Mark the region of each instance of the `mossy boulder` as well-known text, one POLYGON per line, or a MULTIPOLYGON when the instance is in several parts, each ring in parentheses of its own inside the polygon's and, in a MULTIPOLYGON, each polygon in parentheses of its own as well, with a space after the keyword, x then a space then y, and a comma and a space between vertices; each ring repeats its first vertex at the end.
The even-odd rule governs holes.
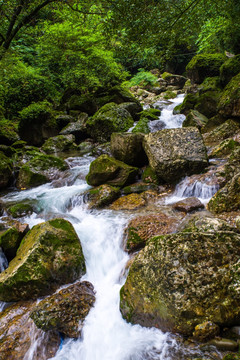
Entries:
POLYGON ((214 213, 219 213, 232 211, 240 209, 240 173, 237 173, 232 179, 227 182, 225 186, 216 193, 210 200, 207 206, 209 210, 213 212, 214 213))
POLYGON ((91 116, 92 115, 97 111, 98 107, 96 101, 96 100, 92 94, 80 94, 82 95, 77 94, 73 94, 68 100, 67 104, 66 105, 67 111, 70 112, 72 110, 76 111, 75 110, 86 113, 91 116))
POLYGON ((100 107, 108 103, 113 102, 117 104, 127 103, 132 102, 136 103, 139 106, 137 107, 141 106, 139 101, 132 95, 128 89, 122 86, 116 85, 116 86, 106 89, 102 91, 98 91, 95 95, 96 101, 98 105, 98 107, 100 107))
POLYGON ((108 103, 96 112, 93 117, 89 119, 86 123, 86 130, 89 136, 95 140, 101 143, 109 141, 112 133, 115 132, 123 132, 127 131, 131 127, 132 127, 134 122, 132 116, 127 110, 120 106, 114 103, 108 103))
POLYGON ((60 332, 66 336, 72 338, 77 338, 80 336, 84 321, 95 301, 95 297, 93 285, 85 280, 84 282, 78 282, 63 289, 51 296, 39 302, 32 312, 31 317, 37 327, 45 331, 54 330, 60 332))
POLYGON ((123 187, 132 182, 134 182, 136 176, 139 170, 135 167, 130 166, 107 155, 102 155, 91 163, 88 175, 87 175, 86 179, 89 185, 96 186, 107 183, 109 185, 123 187))
POLYGON ((196 326, 206 321, 211 321, 221 327, 230 326, 238 323, 240 318, 239 293, 239 255, 240 235, 233 232, 221 231, 217 232, 198 232, 178 233, 153 237, 134 259, 125 284, 120 291, 121 300, 120 307, 124 318, 131 322, 147 326, 154 326, 166 331, 177 332, 188 336, 192 334, 196 326))
POLYGON ((71 122, 60 131, 60 135, 73 135, 75 138, 77 143, 87 138, 86 127, 86 123, 88 119, 88 115, 86 113, 82 113, 78 116, 78 120, 73 122, 71 122))
POLYGON ((226 118, 231 117, 235 118, 240 119, 240 72, 239 74, 232 78, 231 80, 224 89, 224 90, 220 98, 218 105, 218 110, 221 115, 226 118))
POLYGON ((120 108, 123 108, 129 112, 134 120, 134 121, 138 121, 140 117, 140 115, 143 109, 139 102, 124 102, 119 105, 120 108))
POLYGON ((142 143, 144 135, 139 133, 113 133, 111 136, 111 152, 116 159, 121 161, 129 165, 139 167, 143 166, 147 164, 148 160, 143 148, 142 143))
POLYGON ((188 127, 188 128, 172 129, 167 129, 146 135, 143 142, 144 149, 148 157, 150 166, 157 174, 159 181, 163 181, 169 183, 176 183, 181 178, 185 176, 200 172, 208 165, 208 161, 206 151, 201 134, 196 127, 188 127))
POLYGON ((12 227, 10 228, 0 235, 0 246, 2 249, 9 263, 15 256, 18 248, 23 238, 29 230, 29 226, 26 224, 17 223, 12 227))
POLYGON ((17 133, 16 124, 13 123, 7 120, 2 118, 1 120, 0 118, 0 144, 7 145, 11 145, 16 141, 19 139, 19 135, 17 133))
POLYGON ((213 148, 209 154, 209 158, 220 158, 228 156, 232 153, 233 150, 240 146, 240 143, 236 141, 231 138, 227 138, 229 139, 224 140, 219 144, 215 147, 213 148))
POLYGON ((228 159, 227 163, 226 163, 222 172, 220 175, 224 177, 226 182, 232 179, 233 177, 239 173, 240 173, 240 150, 239 145, 238 147, 234 149, 228 159))
POLYGON ((225 221, 217 218, 204 215, 203 216, 199 216, 199 214, 195 214, 189 218, 187 218, 187 221, 183 224, 182 228, 182 232, 192 232, 196 233, 201 232, 199 233, 205 232, 209 233, 224 232, 237 232, 238 234, 238 230, 234 227, 229 224, 225 221))
POLYGON ((158 214, 152 214, 143 216, 139 216, 131 220, 125 230, 125 234, 124 247, 126 251, 131 252, 138 250, 144 247, 149 239, 157 235, 161 235, 170 233, 176 230, 177 224, 177 219, 171 216, 169 216, 161 212, 156 213, 158 214))
POLYGON ((228 84, 231 79, 239 73, 240 73, 240 54, 230 58, 223 63, 220 69, 220 80, 222 85, 225 86, 228 84))
POLYGON ((49 155, 39 154, 25 164, 20 168, 19 175, 17 182, 17 188, 30 188, 36 186, 41 185, 50 181, 61 171, 68 169, 68 164, 59 158, 49 155))
POLYGON ((9 184, 12 176, 13 170, 13 166, 12 162, 8 157, 4 155, 4 153, 0 151, 0 189, 6 188, 9 184))
POLYGON ((132 133, 137 133, 146 134, 150 133, 149 122, 150 121, 149 118, 143 116, 142 115, 140 119, 134 128, 132 129, 132 133))
POLYGON ((58 130, 56 120, 52 109, 50 103, 45 101, 38 103, 34 103, 25 108, 19 113, 20 117, 20 120, 18 128, 19 134, 22 140, 25 140, 28 144, 36 146, 41 146, 47 138, 54 136, 58 134, 58 130))
POLYGON ((111 209, 119 211, 120 210, 135 210, 140 208, 146 205, 146 201, 145 197, 141 194, 133 193, 119 198, 112 203, 110 207, 111 209))
POLYGON ((169 89, 167 91, 162 94, 164 99, 166 100, 173 99, 177 97, 177 92, 169 89))
POLYGON ((220 68, 222 64, 227 60, 226 56, 222 54, 217 53, 215 54, 199 54, 193 57, 186 67, 187 75, 187 77, 191 79, 192 83, 194 83, 201 84, 204 80, 205 78, 210 77, 219 76, 220 74, 220 68))
POLYGON ((180 89, 182 89, 185 84, 187 80, 187 78, 183 76, 179 75, 172 74, 170 73, 165 72, 160 76, 166 81, 167 85, 175 86, 179 88, 180 89))
POLYGON ((18 218, 28 216, 32 214, 33 212, 37 212, 37 206, 36 208, 37 203, 34 201, 24 201, 14 204, 9 204, 11 205, 7 206, 7 212, 14 218, 18 218))
POLYGON ((58 288, 60 285, 75 281, 85 273, 85 263, 80 242, 78 237, 72 225, 67 221, 63 219, 55 219, 34 226, 25 236, 22 241, 15 257, 9 264, 8 268, 0 274, 0 300, 5 302, 14 301, 18 301, 24 299, 32 299, 49 294, 58 288))
POLYGON ((208 120, 208 118, 204 115, 199 112, 200 111, 194 110, 190 110, 186 118, 183 122, 182 127, 186 127, 193 126, 198 128, 199 130, 207 124, 208 120))
POLYGON ((84 199, 87 200, 89 208, 101 208, 110 204, 120 196, 120 189, 117 187, 115 187, 105 184, 99 186, 89 190, 86 193, 84 199))
POLYGON ((194 109, 195 106, 197 102, 199 94, 191 94, 191 93, 186 95, 182 103, 182 104, 177 105, 174 109, 173 114, 177 114, 181 113, 182 114, 187 115, 190 110, 194 109))
POLYGON ((198 111, 207 117, 210 118, 216 115, 218 111, 218 104, 221 94, 221 92, 215 91, 208 91, 199 95, 195 104, 194 109, 198 111))
POLYGON ((0 360, 21 360, 29 358, 29 354, 33 355, 33 359, 47 360, 52 357, 57 353, 61 342, 61 338, 59 333, 55 331, 50 331, 44 334, 41 330, 36 328, 33 321, 30 317, 30 315, 36 305, 36 302, 30 301, 22 301, 11 305, 2 312, 0 314, 0 321, 1 325, 0 330, 0 336, 1 340, 0 345, 0 360), (33 346, 33 338, 37 340, 33 346), (34 332, 34 338, 33 337, 33 330, 34 332))
POLYGON ((45 153, 50 154, 59 152, 63 152, 71 150, 78 148, 77 147, 75 143, 75 139, 74 135, 70 134, 68 135, 59 135, 55 137, 52 137, 46 140, 42 147, 42 149, 45 153))
POLYGON ((161 110, 156 108, 148 108, 150 109, 146 109, 142 111, 141 110, 140 116, 144 118, 146 118, 151 121, 159 119, 159 118, 161 114, 161 110))
POLYGON ((224 140, 228 138, 233 137, 240 129, 240 124, 236 121, 229 119, 211 131, 211 132, 204 135, 204 142, 209 145, 219 143, 224 140))

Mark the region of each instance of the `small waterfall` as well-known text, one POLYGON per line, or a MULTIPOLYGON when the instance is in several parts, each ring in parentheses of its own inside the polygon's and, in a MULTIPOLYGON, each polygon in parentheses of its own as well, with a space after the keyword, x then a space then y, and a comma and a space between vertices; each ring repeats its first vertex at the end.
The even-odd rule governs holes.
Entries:
POLYGON ((151 132, 152 132, 156 131, 161 129, 158 127, 169 129, 174 128, 178 128, 182 127, 182 124, 185 118, 185 115, 181 114, 174 115, 173 113, 173 109, 178 105, 182 103, 184 99, 185 94, 180 94, 174 99, 169 100, 169 104, 165 104, 165 102, 161 101, 157 102, 154 104, 154 108, 158 108, 161 109, 161 115, 158 120, 156 120, 149 122, 149 127, 151 132))
POLYGON ((194 180, 190 177, 186 177, 176 186, 175 190, 172 195, 169 196, 165 201, 166 204, 171 204, 189 197, 197 197, 202 203, 206 204, 211 198, 219 189, 219 186, 217 182, 215 183, 213 182, 211 177, 207 178, 205 178, 201 181, 202 180, 194 180))

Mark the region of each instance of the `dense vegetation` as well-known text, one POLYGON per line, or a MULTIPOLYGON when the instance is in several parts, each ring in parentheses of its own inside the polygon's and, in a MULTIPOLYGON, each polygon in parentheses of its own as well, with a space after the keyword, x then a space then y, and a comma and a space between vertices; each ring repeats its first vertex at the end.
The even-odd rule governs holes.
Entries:
MULTIPOLYGON (((238 53, 240 44, 240 3, 236 0, 221 0, 214 2, 207 0, 181 0, 177 2, 172 0, 155 1, 107 0, 94 1, 76 0, 36 0, 32 1, 24 0, 0 1, 0 14, 1 18, 0 31, 0 117, 16 122, 20 111, 34 102, 46 100, 56 106, 68 89, 76 89, 83 94, 91 93, 122 82, 142 68, 148 70, 154 68, 182 74, 187 63, 195 53, 214 52, 223 52, 238 53)), ((144 76, 143 70, 137 80, 144 76)), ((148 77, 146 80, 152 82, 148 77)))

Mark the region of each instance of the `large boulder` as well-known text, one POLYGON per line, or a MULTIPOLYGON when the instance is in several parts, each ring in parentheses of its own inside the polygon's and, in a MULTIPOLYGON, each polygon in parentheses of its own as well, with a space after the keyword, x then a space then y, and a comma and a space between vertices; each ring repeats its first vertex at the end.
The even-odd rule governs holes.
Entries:
POLYGON ((42 147, 42 149, 45 153, 50 154, 59 152, 63 152, 71 150, 76 149, 75 138, 75 136, 71 134, 67 135, 59 135, 55 137, 52 137, 46 140, 42 147))
POLYGON ((61 159, 54 156, 49 155, 39 154, 23 165, 20 169, 18 178, 17 183, 17 187, 21 189, 22 188, 30 188, 36 186, 41 185, 50 181, 56 177, 61 171, 68 169, 68 164, 61 159))
POLYGON ((77 143, 87 138, 86 129, 86 124, 88 117, 89 116, 85 113, 81 113, 78 117, 78 120, 74 122, 71 122, 67 125, 60 131, 60 135, 73 135, 75 138, 77 143))
POLYGON ((121 290, 121 310, 123 315, 128 321, 146 326, 154 326, 164 330, 181 333, 188 336, 194 331, 195 326, 208 320, 222 327, 232 326, 239 323, 240 317, 240 309, 239 272, 240 268, 239 257, 240 235, 231 231, 206 232, 200 231, 184 232, 154 237, 148 243, 146 247, 139 252, 132 264, 125 284, 121 290))
POLYGON ((155 171, 159 179, 168 183, 176 183, 181 178, 185 176, 200 172, 208 165, 208 161, 206 151, 201 134, 196 127, 189 127, 188 128, 172 129, 167 129, 146 135, 143 142, 144 149, 148 157, 151 168, 155 171))
POLYGON ((104 184, 97 187, 91 189, 87 191, 84 197, 84 200, 88 202, 88 207, 91 208, 101 208, 110 204, 120 196, 120 190, 118 187, 114 187, 106 184, 104 184))
POLYGON ((46 360, 55 356, 61 342, 60 334, 55 331, 49 331, 45 333, 36 327, 33 321, 30 317, 30 314, 36 305, 36 303, 28 301, 29 302, 21 302, 12 305, 0 313, 0 321, 1 325, 0 330, 0 360, 11 360, 36 359, 46 360), (33 348, 33 341, 37 340, 33 348), (32 337, 34 332, 34 338, 32 337))
POLYGON ((220 114, 226 118, 231 117, 239 119, 240 117, 240 72, 239 74, 232 78, 231 80, 225 88, 220 98, 218 105, 218 109, 220 114))
POLYGON ((177 75, 165 72, 165 73, 162 74, 162 78, 166 81, 167 85, 175 86, 179 88, 180 89, 182 89, 185 84, 187 80, 187 78, 183 76, 179 75, 177 75))
POLYGON ((240 209, 240 173, 237 173, 232 179, 227 182, 225 186, 221 189, 212 197, 207 206, 209 210, 215 213, 219 213, 232 211, 240 209))
POLYGON ((234 136, 240 129, 240 124, 236 121, 229 119, 222 124, 213 129, 211 132, 205 134, 204 137, 204 142, 208 145, 212 145, 217 143, 217 144, 226 139, 234 136))
POLYGON ((139 133, 113 133, 111 136, 111 151, 113 155, 116 159, 121 161, 129 165, 140 167, 145 165, 148 161, 142 145, 142 140, 143 142, 144 135, 139 133))
POLYGON ((4 155, 4 153, 0 151, 0 189, 7 187, 9 184, 12 176, 13 170, 13 166, 12 162, 8 157, 4 155))
POLYGON ((208 77, 219 76, 220 72, 220 68, 221 66, 226 60, 227 59, 225 55, 217 53, 218 54, 199 54, 193 57, 186 67, 187 75, 191 80, 193 84, 194 83, 201 84, 204 80, 204 79, 208 77))
POLYGON ((18 301, 24 299, 30 299, 49 294, 62 284, 72 282, 76 280, 85 273, 85 263, 80 242, 78 237, 73 227, 68 221, 61 219, 55 219, 37 225, 32 228, 23 239, 17 252, 16 256, 9 264, 8 268, 0 274, 0 300, 5 302, 14 301, 18 301))
POLYGON ((89 119, 86 123, 86 130, 90 137, 99 142, 105 142, 109 141, 112 133, 115 132, 122 132, 126 131, 131 127, 132 127, 134 122, 132 117, 130 113, 124 108, 114 103, 108 103, 101 108, 95 113, 93 117, 89 119))
POLYGON ((220 69, 220 79, 221 83, 223 86, 227 85, 230 80, 239 73, 240 73, 240 54, 230 58, 225 62, 223 64, 220 69))
POLYGON ((23 109, 20 113, 20 120, 18 129, 21 139, 26 141, 28 144, 36 146, 41 146, 47 138, 58 135, 57 123, 50 105, 47 101, 38 103, 34 103, 23 109))
POLYGON ((83 282, 78 282, 63 289, 49 297, 39 302, 30 315, 37 327, 45 331, 54 330, 63 333, 66 337, 77 338, 80 336, 84 321, 95 301, 95 297, 92 283, 85 281, 83 282))
POLYGON ((86 177, 88 184, 93 186, 97 186, 105 183, 109 185, 123 187, 132 182, 134 182, 136 176, 139 170, 135 167, 130 166, 107 155, 102 155, 91 163, 88 175, 86 177))
POLYGON ((143 110, 141 104, 137 102, 125 102, 120 104, 120 108, 124 108, 126 110, 130 113, 134 120, 134 121, 138 121, 140 117, 140 114, 142 111, 143 110))

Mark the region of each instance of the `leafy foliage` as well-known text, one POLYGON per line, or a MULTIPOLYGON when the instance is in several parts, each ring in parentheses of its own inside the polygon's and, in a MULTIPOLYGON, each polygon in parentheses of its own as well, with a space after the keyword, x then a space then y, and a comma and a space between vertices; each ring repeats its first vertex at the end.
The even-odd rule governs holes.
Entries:
POLYGON ((148 71, 146 71, 143 69, 139 69, 137 74, 132 77, 129 81, 125 83, 128 87, 134 86, 138 85, 137 86, 145 87, 150 85, 151 86, 156 86, 157 84, 157 78, 155 75, 148 71))

